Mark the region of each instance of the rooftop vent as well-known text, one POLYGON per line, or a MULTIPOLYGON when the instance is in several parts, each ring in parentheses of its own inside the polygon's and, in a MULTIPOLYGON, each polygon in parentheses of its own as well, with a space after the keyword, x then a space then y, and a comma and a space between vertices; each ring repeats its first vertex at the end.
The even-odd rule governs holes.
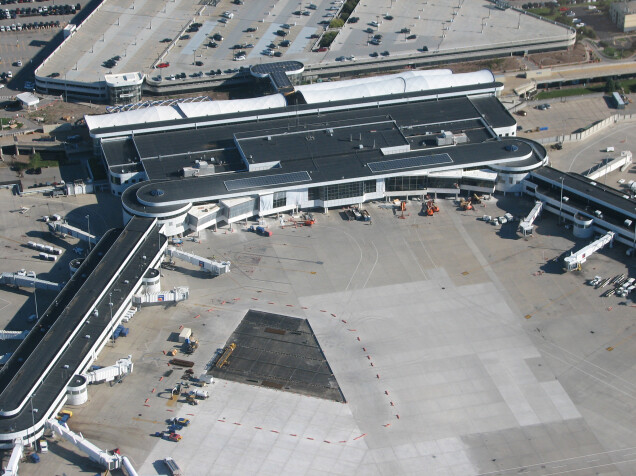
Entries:
POLYGON ((165 192, 161 189, 152 189, 150 192, 151 195, 156 197, 164 195, 165 192))

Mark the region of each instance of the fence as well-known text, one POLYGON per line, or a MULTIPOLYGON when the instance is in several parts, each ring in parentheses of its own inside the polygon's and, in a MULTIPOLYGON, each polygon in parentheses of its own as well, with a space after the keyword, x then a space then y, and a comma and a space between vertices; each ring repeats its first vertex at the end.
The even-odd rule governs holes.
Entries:
POLYGON ((615 114, 590 126, 590 127, 583 131, 578 133, 566 134, 545 138, 537 139, 533 140, 542 144, 546 144, 559 142, 563 143, 584 140, 614 124, 625 121, 631 121, 636 119, 636 114, 615 114))

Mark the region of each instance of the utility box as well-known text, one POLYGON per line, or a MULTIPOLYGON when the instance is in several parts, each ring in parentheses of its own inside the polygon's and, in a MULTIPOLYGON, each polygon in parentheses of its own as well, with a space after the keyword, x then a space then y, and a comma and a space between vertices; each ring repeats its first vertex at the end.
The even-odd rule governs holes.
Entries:
POLYGON ((186 339, 190 339, 192 332, 191 328, 183 328, 180 334, 179 335, 179 342, 181 343, 185 343, 186 341, 186 339))

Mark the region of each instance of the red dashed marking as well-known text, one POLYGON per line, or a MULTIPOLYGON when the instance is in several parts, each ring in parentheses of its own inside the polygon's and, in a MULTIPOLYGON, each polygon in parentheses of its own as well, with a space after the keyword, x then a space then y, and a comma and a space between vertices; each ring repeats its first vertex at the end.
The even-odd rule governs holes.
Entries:
POLYGON ((156 390, 154 387, 151 392, 152 393, 154 393, 156 390))
POLYGON ((255 298, 253 297, 250 299, 257 301, 258 299, 259 298, 255 298))
POLYGON ((195 416, 195 414, 189 413, 185 414, 188 416, 195 416))
POLYGON ((226 301, 222 301, 221 305, 226 304, 226 301))
POLYGON ((234 422, 233 424, 239 426, 241 426, 241 423, 234 422))
POLYGON ((268 302, 268 304, 272 305, 276 304, 273 302, 268 302))
POLYGON ((179 327, 180 331, 183 327, 183 325, 180 325, 179 327))
POLYGON ((346 440, 342 440, 340 441, 338 442, 340 443, 346 443, 346 440))
POLYGON ((366 433, 364 434, 363 434, 353 439, 354 441, 364 437, 365 435, 366 437, 366 433))
POLYGON ((313 442, 314 438, 308 437, 307 437, 305 438, 308 440, 312 440, 313 442))
POLYGON ((285 306, 290 307, 295 307, 291 304, 288 304, 285 306))
POLYGON ((173 411, 172 409, 166 409, 166 411, 170 412, 174 412, 173 411))
POLYGON ((262 427, 253 427, 256 429, 262 430, 262 427))
POLYGON ((301 309, 305 309, 305 310, 309 308, 307 307, 302 306, 301 309))
POLYGON ((270 430, 270 432, 275 433, 279 433, 279 431, 275 430, 270 430))
POLYGON ((146 403, 150 400, 148 398, 147 398, 144 403, 146 403))
POLYGON ((324 440, 323 441, 323 442, 328 443, 330 444, 331 442, 332 441, 324 440))
POLYGON ((290 436, 297 437, 297 434, 289 434, 290 436))
POLYGON ((360 341, 360 337, 358 335, 357 340, 360 341))
POLYGON ((216 420, 219 422, 227 422, 224 420, 218 419, 220 420, 216 420))
POLYGON ((207 309, 206 312, 210 312, 214 310, 214 308, 209 308, 211 309, 207 309))
POLYGON ((385 424, 382 426, 385 427, 385 428, 391 426, 391 424, 389 423, 385 424))
POLYGON ((145 407, 150 407, 150 405, 148 404, 144 404, 145 407))
POLYGON ((320 312, 326 313, 328 311, 324 310, 320 310, 320 312))
POLYGON ((235 298, 232 300, 236 301, 240 300, 240 298, 235 298))
POLYGON ((358 330, 356 329, 348 329, 348 331, 355 332, 358 330))
MULTIPOLYGON (((162 381, 164 377, 163 376, 159 378, 160 383, 162 381)), ((165 354, 165 351, 164 352, 165 354)))
POLYGON ((370 355, 365 356, 369 359, 367 360, 371 360, 371 359, 370 355))
POLYGON ((332 313, 331 312, 331 316, 336 317, 337 317, 336 314, 332 313))
POLYGON ((195 316, 194 315, 194 319, 196 319, 200 317, 200 314, 199 314, 195 316))

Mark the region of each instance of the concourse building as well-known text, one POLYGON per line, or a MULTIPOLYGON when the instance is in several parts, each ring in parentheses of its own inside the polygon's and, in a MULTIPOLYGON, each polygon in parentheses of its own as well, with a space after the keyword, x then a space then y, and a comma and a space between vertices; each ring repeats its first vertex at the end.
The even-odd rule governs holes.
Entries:
POLYGON ((522 191, 520 183, 529 172, 548 163, 545 147, 533 141, 516 137, 517 123, 496 97, 503 87, 488 70, 459 74, 445 70, 413 71, 386 76, 299 86, 292 95, 275 94, 253 99, 185 103, 98 116, 85 116, 96 151, 101 156, 107 169, 112 193, 121 197, 125 220, 133 216, 157 218, 167 236, 182 234, 250 218, 306 209, 324 210, 394 197, 417 196, 457 196, 462 194, 522 191))

